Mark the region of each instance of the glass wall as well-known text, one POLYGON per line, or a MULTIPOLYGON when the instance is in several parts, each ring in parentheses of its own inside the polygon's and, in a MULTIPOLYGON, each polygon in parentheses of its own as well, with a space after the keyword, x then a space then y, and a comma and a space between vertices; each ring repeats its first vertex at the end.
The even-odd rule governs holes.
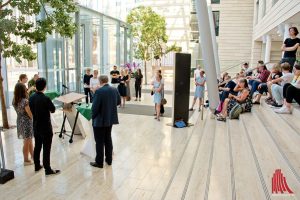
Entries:
POLYGON ((127 43, 131 41, 127 31, 128 28, 126 23, 88 8, 80 6, 79 12, 74 15, 74 20, 78 25, 78 30, 73 38, 64 38, 56 34, 49 35, 47 41, 32 48, 38 53, 38 60, 30 62, 24 61, 19 65, 14 59, 6 59, 6 63, 8 82, 8 90, 9 96, 8 101, 11 102, 15 83, 17 82, 18 78, 21 73, 26 73, 30 80, 37 72, 48 80, 48 90, 54 90, 62 93, 62 84, 67 85, 69 91, 83 92, 82 78, 87 68, 99 70, 100 74, 106 74, 108 75, 113 65, 123 65, 126 61, 130 61, 131 57, 131 48, 127 43))

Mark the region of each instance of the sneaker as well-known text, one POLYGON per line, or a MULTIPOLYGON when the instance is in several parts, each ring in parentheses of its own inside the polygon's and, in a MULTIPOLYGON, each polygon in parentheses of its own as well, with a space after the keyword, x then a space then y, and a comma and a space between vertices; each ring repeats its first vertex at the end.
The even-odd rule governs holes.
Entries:
POLYGON ((190 108, 189 111, 193 111, 193 108, 190 108))
POLYGON ((281 108, 283 105, 282 104, 280 105, 275 102, 274 101, 271 105, 270 103, 271 107, 276 108, 281 108))
POLYGON ((266 104, 271 105, 277 102, 273 100, 269 100, 271 101, 265 101, 266 104))
POLYGON ((266 102, 274 100, 270 97, 269 97, 265 99, 265 103, 266 102))
POLYGON ((292 110, 287 108, 286 106, 283 106, 279 109, 275 109, 274 111, 279 114, 291 114, 292 112, 292 110))
POLYGON ((59 170, 52 170, 50 171, 46 171, 45 174, 47 176, 57 175, 60 174, 61 171, 59 170))

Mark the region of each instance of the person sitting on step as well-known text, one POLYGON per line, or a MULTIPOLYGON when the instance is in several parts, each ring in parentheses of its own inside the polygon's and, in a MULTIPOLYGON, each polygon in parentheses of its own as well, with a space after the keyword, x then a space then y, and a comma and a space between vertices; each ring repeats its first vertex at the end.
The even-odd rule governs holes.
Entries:
POLYGON ((253 96, 254 92, 256 92, 258 88, 258 86, 262 83, 266 83, 268 78, 270 74, 270 72, 262 61, 259 61, 258 74, 257 76, 247 76, 248 81, 249 79, 249 84, 251 87, 250 93, 251 97, 253 96))
POLYGON ((218 106, 216 110, 216 113, 220 113, 222 110, 223 104, 226 98, 228 98, 229 94, 237 95, 237 91, 234 91, 234 90, 236 86, 237 81, 238 83, 238 79, 240 75, 239 72, 234 79, 231 79, 231 78, 228 74, 226 78, 224 79, 228 81, 224 87, 219 87, 219 91, 220 101, 218 106))
POLYGON ((266 103, 276 108, 282 107, 284 98, 283 97, 283 87, 286 83, 290 83, 291 82, 293 78, 293 74, 290 71, 290 64, 286 62, 282 64, 281 63, 282 74, 283 75, 279 78, 269 81, 268 84, 271 85, 272 97, 273 97, 272 101, 266 101, 266 103))
MULTIPOLYGON (((260 100, 263 93, 268 93, 269 97, 267 98, 267 102, 268 101, 272 100, 271 88, 270 84, 266 83, 260 83, 258 87, 258 94, 256 95, 255 96, 253 100, 253 104, 260 104, 260 100)), ((272 69, 267 81, 269 82, 276 79, 280 78, 282 75, 280 64, 279 63, 274 65, 273 65, 272 69)))
POLYGON ((294 67, 294 78, 291 83, 287 83, 283 86, 283 90, 284 104, 281 108, 273 110, 277 113, 282 114, 291 114, 292 112, 292 103, 294 99, 300 106, 300 66, 299 64, 295 64, 294 67))
POLYGON ((233 107, 237 104, 242 104, 243 107, 245 112, 247 112, 251 111, 252 104, 251 101, 250 91, 248 85, 248 83, 246 79, 240 79, 237 85, 236 86, 235 91, 240 91, 237 95, 229 94, 229 97, 224 101, 223 108, 221 113, 216 116, 218 117, 217 120, 220 121, 226 121, 226 118, 230 112, 233 107))

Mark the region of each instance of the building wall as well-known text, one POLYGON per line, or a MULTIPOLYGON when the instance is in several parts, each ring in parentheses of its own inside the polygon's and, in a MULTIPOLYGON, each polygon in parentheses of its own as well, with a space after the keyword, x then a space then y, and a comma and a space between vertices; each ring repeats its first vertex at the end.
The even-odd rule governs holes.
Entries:
POLYGON ((265 51, 265 47, 264 40, 267 35, 270 35, 272 39, 271 48, 271 53, 270 62, 273 63, 279 62, 282 56, 281 47, 284 40, 284 26, 286 25, 299 27, 300 23, 300 0, 254 0, 254 14, 252 44, 251 62, 252 64, 256 63, 258 59, 264 59, 265 51))
MULTIPOLYGON (((298 0, 278 0, 277 4, 272 4, 273 0, 266 0, 266 13, 265 15, 259 14, 261 16, 258 21, 254 26, 253 34, 253 38, 254 40, 258 40, 264 35, 271 31, 278 26, 283 23, 296 14, 299 13, 300 9, 300 1, 298 0)), ((260 4, 261 6, 259 7, 264 7, 260 4)), ((261 0, 258 2, 262 2, 261 0)), ((257 0, 254 1, 257 2, 257 0)), ((254 9, 257 10, 257 8, 254 9)))
POLYGON ((253 0, 221 0, 219 4, 212 4, 212 11, 220 10, 220 16, 219 35, 217 38, 218 45, 218 49, 220 61, 221 71, 232 66, 237 65, 242 62, 250 61, 251 50, 252 42, 253 20, 253 15, 254 9, 253 0))

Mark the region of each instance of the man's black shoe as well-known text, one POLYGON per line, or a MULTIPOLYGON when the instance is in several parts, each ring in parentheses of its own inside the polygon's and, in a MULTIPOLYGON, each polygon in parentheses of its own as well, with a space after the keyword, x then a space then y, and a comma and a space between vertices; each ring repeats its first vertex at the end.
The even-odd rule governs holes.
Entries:
POLYGON ((103 168, 103 165, 101 165, 95 162, 90 162, 90 165, 94 167, 101 168, 103 168))
POLYGON ((106 158, 105 161, 107 164, 108 165, 112 165, 112 164, 111 160, 110 163, 106 158))
POLYGON ((35 166, 35 172, 41 171, 40 170, 41 168, 42 170, 43 166, 39 165, 40 166, 35 166))
POLYGON ((45 174, 47 176, 57 175, 60 174, 60 170, 49 170, 51 171, 46 171, 45 174))

